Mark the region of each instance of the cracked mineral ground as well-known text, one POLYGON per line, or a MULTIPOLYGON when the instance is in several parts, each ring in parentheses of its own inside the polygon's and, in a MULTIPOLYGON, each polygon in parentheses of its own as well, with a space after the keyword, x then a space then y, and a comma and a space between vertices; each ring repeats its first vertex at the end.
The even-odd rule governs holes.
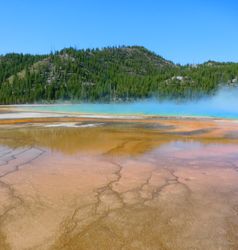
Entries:
POLYGON ((0 250, 82 250, 86 249, 139 250, 151 249, 160 250, 213 250, 238 249, 238 134, 237 123, 231 121, 162 119, 158 120, 149 119, 144 121, 99 121, 90 121, 88 128, 86 120, 61 121, 53 123, 28 121, 5 122, 1 125, 0 134, 0 250))

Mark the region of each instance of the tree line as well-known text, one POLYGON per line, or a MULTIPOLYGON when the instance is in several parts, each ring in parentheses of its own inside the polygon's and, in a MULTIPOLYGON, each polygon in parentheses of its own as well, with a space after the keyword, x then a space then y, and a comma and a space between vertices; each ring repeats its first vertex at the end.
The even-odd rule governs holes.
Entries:
POLYGON ((46 102, 50 103, 60 100, 67 100, 81 102, 110 102, 127 101, 154 96, 160 98, 198 98, 204 95, 212 95, 221 86, 233 84, 237 83, 238 73, 238 63, 219 63, 211 61, 200 65, 190 65, 180 66, 168 61, 143 47, 135 46, 129 47, 124 46, 99 49, 78 50, 73 48, 68 48, 45 55, 18 54, 14 53, 0 56, 0 104, 12 104, 46 102))

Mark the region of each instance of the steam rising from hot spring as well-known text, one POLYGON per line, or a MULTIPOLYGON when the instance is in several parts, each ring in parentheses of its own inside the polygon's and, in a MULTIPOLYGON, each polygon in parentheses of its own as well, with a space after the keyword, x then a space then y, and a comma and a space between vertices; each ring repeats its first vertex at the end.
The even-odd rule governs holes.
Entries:
MULTIPOLYGON (((228 118, 233 118, 238 119, 238 88, 232 87, 220 89, 215 95, 211 96, 207 96, 203 98, 196 100, 178 101, 174 100, 159 100, 154 98, 141 101, 134 102, 114 103, 89 103, 69 104, 65 105, 59 104, 56 105, 34 106, 30 109, 41 111, 53 111, 69 113, 73 112, 76 113, 91 114, 99 116, 102 115, 149 115, 154 116, 158 115, 163 116, 203 116, 207 117, 228 118)), ((29 110, 29 106, 27 109, 29 110)))

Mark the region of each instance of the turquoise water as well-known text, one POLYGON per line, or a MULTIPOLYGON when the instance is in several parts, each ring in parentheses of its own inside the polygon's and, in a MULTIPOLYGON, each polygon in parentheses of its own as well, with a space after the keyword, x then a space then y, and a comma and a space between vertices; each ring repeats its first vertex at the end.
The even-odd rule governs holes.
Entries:
MULTIPOLYGON (((203 116, 207 117, 228 118, 233 118, 238 119, 238 92, 236 88, 231 90, 225 90, 219 91, 216 95, 212 97, 206 98, 196 101, 179 102, 173 101, 165 101, 161 102, 154 100, 146 100, 138 102, 128 103, 112 103, 108 104, 96 103, 70 104, 64 105, 60 104, 56 105, 36 106, 32 106, 30 109, 40 111, 48 111, 65 112, 69 113, 73 112, 82 113, 93 114, 100 115, 98 114, 115 115, 150 115, 173 116, 203 116)), ((29 109, 29 107, 25 108, 29 109)))

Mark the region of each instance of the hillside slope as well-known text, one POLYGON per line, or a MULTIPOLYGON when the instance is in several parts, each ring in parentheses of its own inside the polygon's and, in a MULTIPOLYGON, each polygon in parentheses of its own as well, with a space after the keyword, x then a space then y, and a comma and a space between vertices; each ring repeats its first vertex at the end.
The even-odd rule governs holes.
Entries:
POLYGON ((149 97, 153 95, 157 95, 161 97, 172 98, 177 97, 181 98, 213 93, 221 82, 226 84, 235 82, 238 77, 238 64, 232 63, 222 63, 208 62, 201 65, 192 65, 182 66, 176 65, 171 62, 140 46, 123 47, 112 47, 101 49, 96 49, 78 50, 71 48, 66 48, 60 51, 46 55, 33 55, 9 54, 0 57, 0 104, 18 103, 49 102, 57 100, 98 101, 108 102, 111 101, 118 101, 149 97))

